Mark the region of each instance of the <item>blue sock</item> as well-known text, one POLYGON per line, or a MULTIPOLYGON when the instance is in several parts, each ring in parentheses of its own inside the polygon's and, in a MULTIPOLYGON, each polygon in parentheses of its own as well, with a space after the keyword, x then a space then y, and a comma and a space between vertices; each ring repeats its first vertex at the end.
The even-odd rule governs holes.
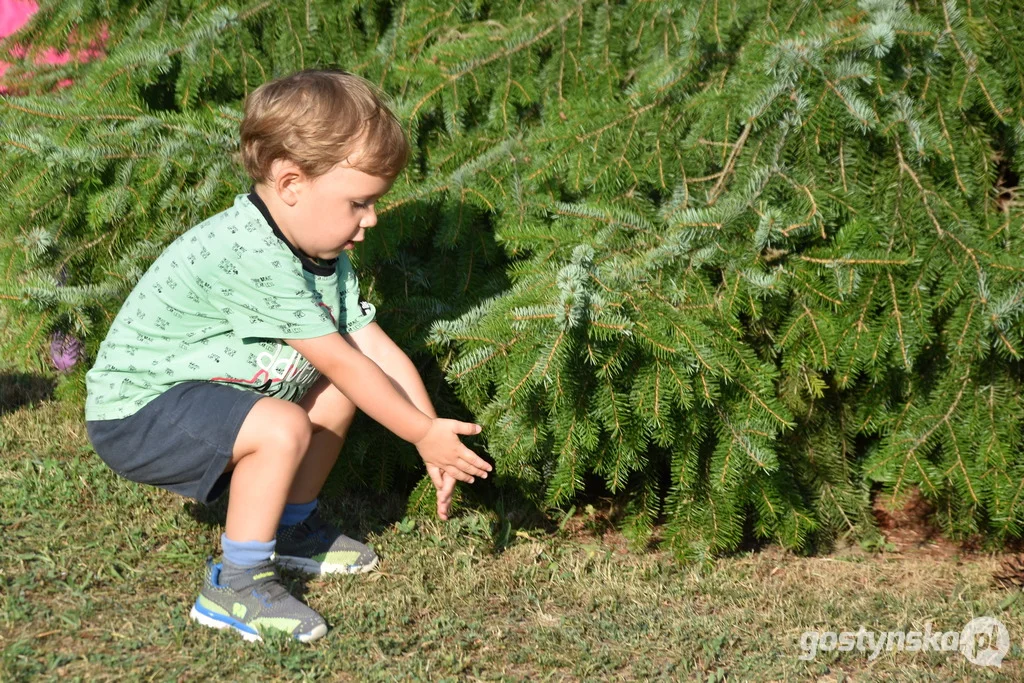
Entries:
POLYGON ((269 559, 273 553, 276 545, 276 539, 267 542, 251 541, 240 542, 229 539, 226 534, 222 534, 221 541, 224 560, 237 567, 243 568, 255 566, 269 559))
POLYGON ((317 508, 318 500, 314 499, 313 501, 307 503, 297 504, 286 504, 281 518, 279 522, 279 528, 298 524, 306 520, 312 513, 317 508))

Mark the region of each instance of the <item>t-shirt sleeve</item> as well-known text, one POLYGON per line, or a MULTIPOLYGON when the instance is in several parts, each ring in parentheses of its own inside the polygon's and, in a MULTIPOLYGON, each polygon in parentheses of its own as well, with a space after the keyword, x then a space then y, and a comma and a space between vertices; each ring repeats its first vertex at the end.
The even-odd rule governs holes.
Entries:
POLYGON ((220 277, 210 292, 212 302, 223 314, 239 337, 283 339, 308 339, 327 335, 337 331, 328 308, 319 302, 309 275, 305 274, 297 264, 282 264, 281 260, 266 262, 267 258, 248 258, 244 272, 242 262, 226 258, 219 265, 220 277))
POLYGON ((347 254, 343 252, 339 255, 336 269, 338 277, 341 303, 338 319, 338 330, 344 334, 351 333, 363 328, 374 321, 376 312, 375 306, 361 297, 359 289, 358 279, 353 269, 347 254))

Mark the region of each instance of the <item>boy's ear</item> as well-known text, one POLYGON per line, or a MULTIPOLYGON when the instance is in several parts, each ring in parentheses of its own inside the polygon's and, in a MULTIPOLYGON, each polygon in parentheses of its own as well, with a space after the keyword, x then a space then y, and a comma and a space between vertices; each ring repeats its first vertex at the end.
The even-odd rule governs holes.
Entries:
POLYGON ((299 196, 302 192, 307 181, 305 173, 292 161, 283 159, 277 159, 272 162, 271 171, 271 184, 280 199, 289 206, 294 206, 298 201, 299 196))

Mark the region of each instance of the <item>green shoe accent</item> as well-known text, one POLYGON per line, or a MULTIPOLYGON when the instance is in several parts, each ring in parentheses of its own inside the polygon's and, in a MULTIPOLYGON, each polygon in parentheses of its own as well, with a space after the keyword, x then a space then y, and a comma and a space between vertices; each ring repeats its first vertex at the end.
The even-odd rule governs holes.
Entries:
POLYGON ((345 565, 351 565, 356 564, 360 557, 361 553, 357 551, 340 552, 334 551, 329 551, 315 555, 311 558, 323 563, 328 562, 345 565))
POLYGON ((200 594, 197 599, 197 603, 204 608, 210 611, 227 616, 231 615, 228 611, 205 596, 200 594))
POLYGON ((307 519, 298 524, 277 529, 275 559, 279 565, 314 574, 347 573, 358 573, 370 571, 378 565, 378 558, 371 548, 342 534, 320 517, 318 510, 314 510, 307 519))
POLYGON ((259 629, 272 629, 291 633, 300 623, 299 619, 294 619, 278 617, 266 617, 264 618, 258 618, 251 621, 250 625, 259 629))
POLYGON ((279 578, 272 560, 268 560, 255 567, 243 568, 228 565, 227 569, 209 562, 204 585, 190 613, 191 618, 203 625, 219 629, 231 628, 237 631, 247 640, 261 640, 260 629, 281 631, 301 641, 312 642, 327 633, 327 625, 319 614, 290 594, 279 578))

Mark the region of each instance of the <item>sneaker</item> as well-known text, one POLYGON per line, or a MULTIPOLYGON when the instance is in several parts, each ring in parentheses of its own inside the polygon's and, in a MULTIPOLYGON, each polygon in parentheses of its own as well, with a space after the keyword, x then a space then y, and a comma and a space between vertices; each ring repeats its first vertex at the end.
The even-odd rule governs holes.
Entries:
POLYGON ((278 530, 275 559, 279 565, 312 574, 349 573, 361 573, 370 571, 378 566, 378 557, 369 547, 344 535, 321 518, 318 511, 314 510, 306 520, 293 526, 284 527, 278 530))
POLYGON ((232 572, 231 578, 221 583, 223 564, 208 561, 205 583, 190 613, 190 617, 201 624, 218 629, 233 628, 247 641, 261 641, 260 630, 281 630, 304 642, 311 642, 325 635, 328 629, 324 619, 316 612, 290 594, 279 578, 274 563, 268 560, 260 565, 232 572))

